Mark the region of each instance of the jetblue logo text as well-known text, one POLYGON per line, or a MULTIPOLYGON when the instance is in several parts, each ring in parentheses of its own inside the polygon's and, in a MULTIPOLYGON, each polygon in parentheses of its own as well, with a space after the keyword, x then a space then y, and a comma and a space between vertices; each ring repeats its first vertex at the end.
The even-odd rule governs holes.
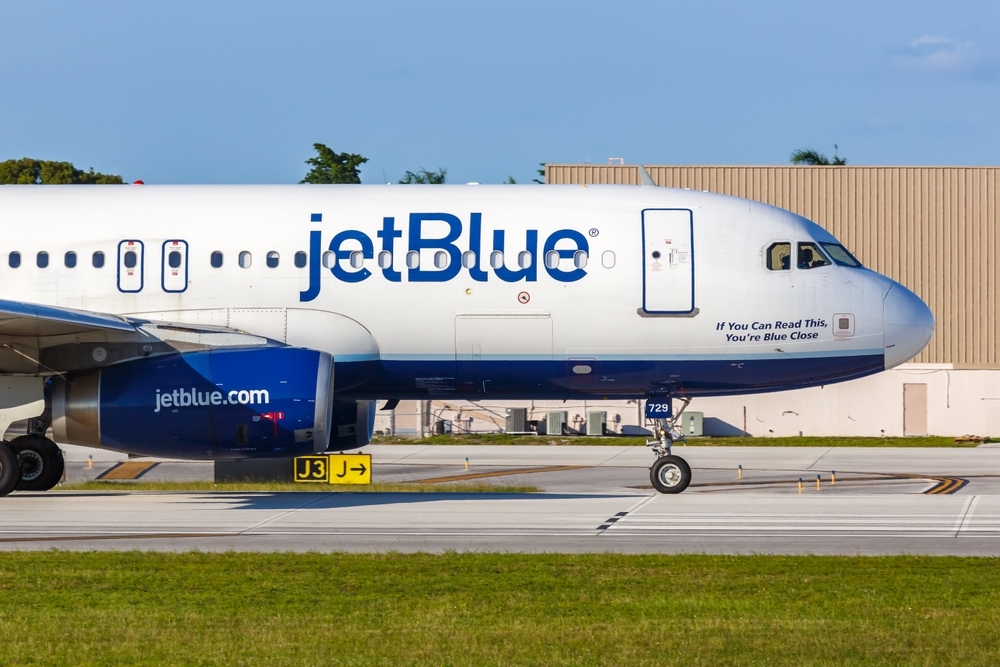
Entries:
POLYGON ((256 405, 269 403, 269 393, 266 389, 244 390, 233 390, 225 393, 218 391, 199 391, 193 386, 190 390, 183 388, 161 393, 160 389, 156 389, 156 407, 154 412, 160 412, 162 408, 169 408, 229 405, 256 405))
MULTIPOLYGON (((584 234, 572 229, 557 229, 540 243, 538 230, 527 229, 523 240, 510 238, 503 229, 492 230, 492 239, 483 242, 482 213, 470 213, 467 231, 460 217, 447 213, 410 213, 404 242, 402 225, 398 227, 395 217, 385 217, 374 238, 359 230, 349 229, 337 232, 327 246, 329 256, 324 262, 323 231, 311 231, 309 248, 309 287, 300 293, 300 301, 311 301, 319 295, 322 272, 325 264, 334 277, 345 283, 357 283, 369 279, 377 270, 389 282, 402 282, 404 271, 408 282, 445 282, 456 278, 464 270, 472 281, 487 282, 492 275, 504 282, 537 282, 540 262, 549 277, 561 282, 574 282, 583 278, 587 272, 575 262, 578 253, 589 254, 589 244, 584 234)), ((313 214, 312 222, 322 222, 321 214, 313 214)))

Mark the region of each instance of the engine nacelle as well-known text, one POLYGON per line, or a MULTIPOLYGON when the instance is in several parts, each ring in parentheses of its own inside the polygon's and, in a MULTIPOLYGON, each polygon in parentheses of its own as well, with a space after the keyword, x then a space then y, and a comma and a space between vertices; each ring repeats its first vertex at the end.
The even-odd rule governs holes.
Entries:
POLYGON ((335 401, 333 405, 333 417, 329 443, 328 452, 334 452, 360 448, 369 443, 373 434, 376 411, 376 405, 374 401, 335 401))
POLYGON ((52 391, 53 430, 56 441, 154 456, 212 460, 294 456, 322 452, 328 447, 332 420, 333 362, 329 353, 294 347, 266 347, 250 349, 224 349, 184 353, 134 360, 54 380, 52 391))

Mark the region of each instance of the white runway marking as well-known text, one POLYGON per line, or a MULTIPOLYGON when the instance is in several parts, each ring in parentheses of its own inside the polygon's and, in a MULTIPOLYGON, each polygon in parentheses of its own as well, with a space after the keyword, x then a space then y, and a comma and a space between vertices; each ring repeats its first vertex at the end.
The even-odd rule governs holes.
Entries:
POLYGON ((732 495, 724 500, 700 496, 697 502, 677 502, 667 497, 657 496, 637 510, 628 513, 606 529, 608 535, 634 531, 672 533, 737 534, 835 535, 846 534, 931 534, 956 537, 962 533, 990 534, 1000 536, 1000 497, 990 496, 987 503, 991 511, 977 515, 976 510, 983 496, 949 496, 930 498, 914 495, 888 496, 842 496, 825 498, 754 494, 747 502, 755 511, 732 510, 728 507, 742 507, 741 503, 731 503, 732 495))
POLYGON ((516 494, 248 494, 172 493, 92 494, 15 494, 5 500, 0 532, 0 548, 131 548, 176 550, 197 549, 278 550, 372 550, 627 551, 654 552, 671 551, 876 553, 916 551, 938 553, 1000 553, 1000 495, 954 496, 899 495, 801 496, 794 494, 662 495, 516 494))

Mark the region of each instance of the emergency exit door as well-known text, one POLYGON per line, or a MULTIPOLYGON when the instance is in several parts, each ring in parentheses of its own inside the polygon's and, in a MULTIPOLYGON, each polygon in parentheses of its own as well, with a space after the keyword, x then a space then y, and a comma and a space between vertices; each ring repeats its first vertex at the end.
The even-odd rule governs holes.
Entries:
POLYGON ((143 288, 144 254, 144 244, 138 240, 124 240, 119 243, 118 250, 117 273, 117 282, 118 288, 121 292, 130 293, 140 292, 143 288))
POLYGON ((186 241, 180 240, 168 240, 162 245, 161 272, 161 284, 163 291, 173 293, 185 292, 188 282, 188 245, 186 241))
POLYGON ((684 209, 646 209, 642 213, 643 253, 643 311, 652 314, 692 314, 695 309, 693 239, 693 220, 692 211, 684 209))

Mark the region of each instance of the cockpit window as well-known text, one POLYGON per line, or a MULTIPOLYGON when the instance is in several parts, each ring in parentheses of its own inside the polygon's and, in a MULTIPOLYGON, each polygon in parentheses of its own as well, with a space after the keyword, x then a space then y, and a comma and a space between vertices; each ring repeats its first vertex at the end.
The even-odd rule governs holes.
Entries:
POLYGON ((822 243, 823 247, 837 265, 851 267, 862 267, 861 263, 848 251, 841 244, 827 243, 822 243))
POLYGON ((830 265, 831 263, 820 249, 816 243, 800 243, 798 245, 798 251, 797 268, 802 269, 811 269, 830 265))
POLYGON ((785 270, 790 270, 791 243, 787 242, 778 242, 770 245, 767 249, 767 268, 772 271, 785 270))

